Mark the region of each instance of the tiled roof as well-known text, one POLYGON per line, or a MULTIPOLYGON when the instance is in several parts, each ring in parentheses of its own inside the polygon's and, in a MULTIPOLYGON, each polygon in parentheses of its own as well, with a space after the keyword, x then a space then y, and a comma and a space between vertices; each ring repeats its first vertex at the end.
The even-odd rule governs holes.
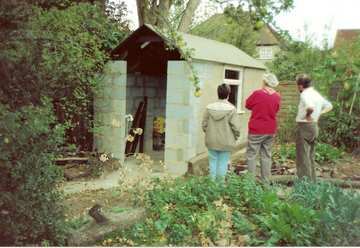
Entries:
POLYGON ((360 29, 338 29, 337 32, 336 37, 334 43, 334 47, 336 48, 340 46, 346 42, 352 42, 356 40, 360 35, 360 29))
POLYGON ((279 45, 280 42, 276 36, 276 32, 268 25, 265 25, 264 27, 260 29, 259 33, 259 37, 257 43, 257 45, 279 45))

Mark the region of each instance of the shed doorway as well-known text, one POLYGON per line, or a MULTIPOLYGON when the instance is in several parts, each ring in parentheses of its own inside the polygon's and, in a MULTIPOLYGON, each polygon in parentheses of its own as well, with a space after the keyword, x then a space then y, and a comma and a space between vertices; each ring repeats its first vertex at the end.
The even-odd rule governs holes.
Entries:
POLYGON ((134 125, 138 118, 144 118, 143 123, 140 124, 141 132, 140 139, 136 148, 136 152, 145 153, 151 156, 153 160, 164 160, 166 112, 166 71, 167 67, 165 62, 154 58, 150 49, 138 55, 133 57, 130 55, 127 68, 126 107, 126 113, 132 115, 134 119, 134 125), (142 103, 145 109, 141 112, 142 103))
POLYGON ((133 153, 144 153, 148 155, 155 161, 164 161, 165 141, 167 82, 167 65, 169 60, 180 60, 180 54, 175 50, 168 50, 162 38, 151 30, 145 29, 135 32, 117 48, 113 52, 113 58, 127 61, 126 107, 126 114, 134 116, 133 126, 128 127, 126 132, 136 137, 133 133, 135 127, 140 127, 143 134, 139 135, 139 139, 131 142, 127 142, 125 153, 130 156, 133 153), (130 146, 136 146, 136 148, 130 146))

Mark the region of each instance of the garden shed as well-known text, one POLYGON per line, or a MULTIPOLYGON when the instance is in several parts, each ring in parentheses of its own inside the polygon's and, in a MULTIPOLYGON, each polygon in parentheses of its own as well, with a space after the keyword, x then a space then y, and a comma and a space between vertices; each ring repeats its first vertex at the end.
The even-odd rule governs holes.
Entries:
POLYGON ((237 108, 241 123, 241 139, 245 143, 247 132, 247 125, 249 114, 244 107, 244 102, 246 98, 252 91, 261 86, 263 74, 266 68, 258 61, 232 45, 187 34, 181 34, 187 47, 193 50, 192 62, 200 81, 200 86, 202 93, 199 98, 194 95, 195 90, 191 78, 191 71, 187 62, 182 59, 177 49, 167 49, 166 38, 149 25, 144 25, 136 30, 113 51, 113 58, 106 66, 103 78, 103 90, 99 92, 95 99, 95 121, 101 123, 94 139, 97 151, 110 153, 121 161, 125 159, 125 150, 129 153, 132 145, 125 141, 129 132, 128 119, 130 113, 138 124, 143 126, 143 131, 136 151, 142 151, 156 160, 163 160, 170 172, 176 174, 182 174, 186 172, 188 160, 205 152, 204 137, 201 127, 201 119, 206 105, 217 99, 216 89, 219 84, 226 83, 230 84, 232 91, 230 100, 237 108))

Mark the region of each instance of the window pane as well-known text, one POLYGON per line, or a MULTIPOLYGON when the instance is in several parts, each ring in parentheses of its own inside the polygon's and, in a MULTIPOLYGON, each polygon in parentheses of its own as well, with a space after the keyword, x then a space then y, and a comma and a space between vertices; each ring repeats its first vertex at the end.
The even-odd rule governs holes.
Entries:
POLYGON ((273 57, 273 52, 272 47, 261 47, 260 49, 260 53, 259 55, 260 59, 272 59, 273 57))
POLYGON ((225 72, 225 79, 228 79, 239 80, 239 73, 240 75, 239 71, 234 70, 230 70, 226 69, 225 72))

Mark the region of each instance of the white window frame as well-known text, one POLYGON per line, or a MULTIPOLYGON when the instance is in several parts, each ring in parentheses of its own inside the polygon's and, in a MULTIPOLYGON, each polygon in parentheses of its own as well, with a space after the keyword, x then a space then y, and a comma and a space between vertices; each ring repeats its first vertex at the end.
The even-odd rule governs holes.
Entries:
POLYGON ((259 59, 264 60, 272 60, 274 58, 274 54, 273 47, 271 46, 260 46, 259 49, 259 59))
POLYGON ((237 110, 237 113, 245 113, 245 112, 242 107, 243 99, 243 88, 244 72, 242 68, 226 66, 224 66, 223 78, 223 82, 226 84, 232 85, 236 85, 238 86, 237 95, 237 106, 235 106, 237 110), (240 72, 239 73, 239 79, 227 79, 225 78, 226 72, 226 70, 231 70, 240 72))

